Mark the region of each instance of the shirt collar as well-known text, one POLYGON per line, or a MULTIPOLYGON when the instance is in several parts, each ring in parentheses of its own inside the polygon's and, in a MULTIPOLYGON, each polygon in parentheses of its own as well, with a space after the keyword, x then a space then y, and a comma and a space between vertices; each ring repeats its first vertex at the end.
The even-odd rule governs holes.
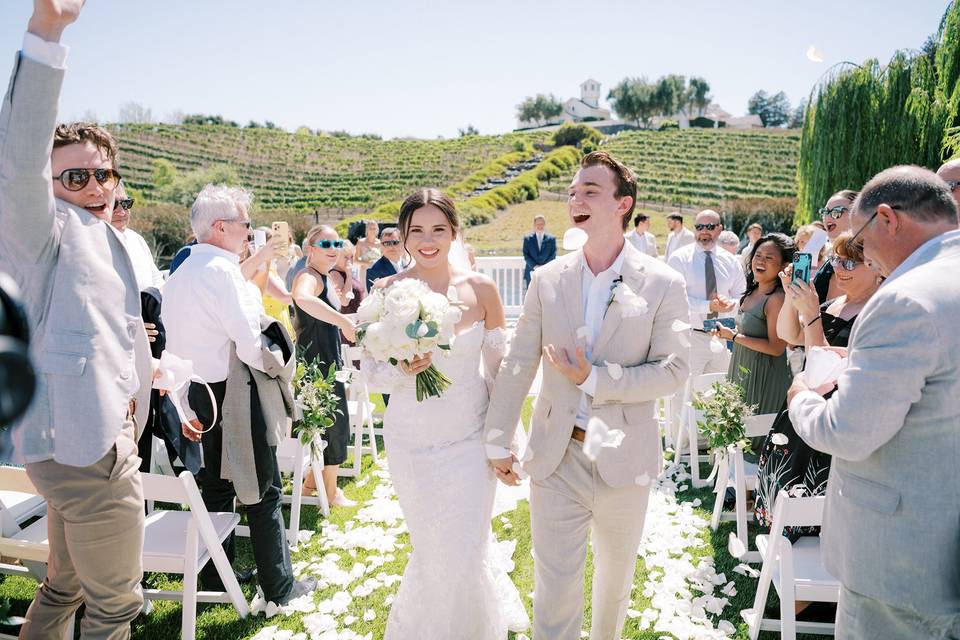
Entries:
MULTIPOLYGON (((694 242, 695 252, 703 254, 707 252, 699 242, 694 242)), ((715 257, 718 253, 718 245, 715 244, 713 248, 709 250, 715 257)))
MULTIPOLYGON (((627 250, 628 243, 624 242, 620 252, 609 268, 601 273, 606 273, 611 272, 619 276, 622 272, 623 263, 625 259, 627 250)), ((593 273, 588 266, 582 249, 580 252, 580 268, 583 273, 588 273, 592 276, 597 277, 601 274, 593 274, 593 273)))
POLYGON ((234 253, 213 245, 206 243, 198 243, 191 248, 191 253, 209 254, 225 258, 229 260, 235 264, 239 264, 239 256, 234 253))
POLYGON ((912 269, 921 258, 927 249, 960 236, 960 230, 956 230, 937 235, 927 241, 919 247, 913 252, 885 279, 884 284, 888 283, 912 269))

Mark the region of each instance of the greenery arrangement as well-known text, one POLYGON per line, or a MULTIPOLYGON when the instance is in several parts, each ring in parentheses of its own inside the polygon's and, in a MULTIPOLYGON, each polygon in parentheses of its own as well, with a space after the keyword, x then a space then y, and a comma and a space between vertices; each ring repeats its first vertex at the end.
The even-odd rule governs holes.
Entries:
POLYGON ((713 384, 709 391, 695 394, 692 403, 693 407, 703 413, 703 419, 697 422, 700 432, 705 435, 710 451, 723 453, 729 445, 739 445, 744 451, 750 452, 750 442, 746 435, 744 420, 754 414, 756 407, 745 404, 742 386, 728 380, 723 380, 713 384))
POLYGON ((322 459, 321 439, 327 429, 334 425, 337 415, 342 413, 335 387, 337 370, 335 364, 331 364, 324 375, 319 359, 310 362, 298 361, 294 382, 295 399, 303 413, 302 418, 294 424, 294 433, 302 444, 309 445, 314 459, 322 459))
POLYGON ((880 170, 898 164, 918 164, 935 170, 942 160, 960 151, 960 88, 957 81, 960 74, 960 2, 952 0, 947 8, 938 31, 919 52, 897 52, 884 68, 874 59, 857 66, 847 64, 830 73, 814 91, 805 114, 797 176, 798 185, 797 224, 808 222, 832 193, 847 188, 858 189, 880 170))

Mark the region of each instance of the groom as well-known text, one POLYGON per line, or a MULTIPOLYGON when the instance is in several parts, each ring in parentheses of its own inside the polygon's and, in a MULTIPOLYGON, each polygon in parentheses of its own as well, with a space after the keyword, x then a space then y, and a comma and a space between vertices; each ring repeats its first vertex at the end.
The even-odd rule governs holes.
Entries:
POLYGON ((501 482, 518 484, 515 452, 510 450, 522 405, 544 354, 543 386, 531 419, 528 449, 521 464, 531 479, 530 503, 535 563, 534 640, 579 640, 583 616, 583 586, 588 533, 592 531, 595 569, 593 578, 591 640, 620 639, 631 589, 651 483, 660 469, 655 400, 680 390, 688 375, 688 355, 672 326, 675 321, 689 322, 684 280, 669 267, 626 244, 623 234, 634 208, 637 182, 631 170, 602 150, 586 155, 569 189, 568 209, 573 225, 589 235, 583 249, 572 252, 535 271, 511 344, 494 384, 484 432, 488 456, 501 482), (626 434, 618 448, 604 448, 594 462, 583 453, 583 438, 591 417, 626 434))

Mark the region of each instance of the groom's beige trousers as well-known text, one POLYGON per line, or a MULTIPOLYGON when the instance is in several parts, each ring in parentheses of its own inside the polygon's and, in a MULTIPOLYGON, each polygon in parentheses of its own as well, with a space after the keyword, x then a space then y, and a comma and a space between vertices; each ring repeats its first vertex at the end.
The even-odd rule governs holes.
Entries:
POLYGON ((571 439, 556 471, 541 482, 531 481, 530 504, 535 563, 534 619, 533 640, 579 640, 583 620, 584 598, 583 591, 588 535, 592 532, 594 570, 592 586, 592 620, 590 640, 619 640, 630 596, 649 493, 649 485, 612 488, 599 476, 596 465, 583 454, 581 442, 571 439))

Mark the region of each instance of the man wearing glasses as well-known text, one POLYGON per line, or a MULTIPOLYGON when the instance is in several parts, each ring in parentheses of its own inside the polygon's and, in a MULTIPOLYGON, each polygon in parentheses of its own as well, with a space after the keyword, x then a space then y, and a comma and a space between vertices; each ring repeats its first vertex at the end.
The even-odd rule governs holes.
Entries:
MULTIPOLYGON (((264 313, 261 299, 255 285, 246 281, 241 271, 239 258, 251 235, 249 212, 252 196, 246 190, 220 185, 207 185, 201 191, 190 211, 190 225, 198 241, 177 271, 165 282, 161 314, 166 331, 166 349, 173 355, 193 363, 194 373, 209 384, 216 401, 216 407, 212 406, 205 386, 192 383, 182 404, 191 420, 183 429, 184 437, 201 442, 205 469, 199 481, 204 503, 210 511, 232 511, 237 494, 233 483, 222 478, 224 429, 222 423, 224 402, 233 354, 248 367, 260 371, 265 370, 260 318, 264 313)), ((246 505, 254 557, 264 600, 281 605, 314 589, 317 581, 311 577, 299 582, 294 580, 284 523, 280 507, 281 493, 280 477, 273 447, 272 468, 276 473, 261 492, 259 502, 246 505)), ((209 562, 201 572, 201 582, 207 590, 225 590, 215 567, 209 562)), ((227 424, 227 430, 252 429, 253 412, 252 408, 245 424, 227 424)), ((231 563, 234 555, 234 540, 232 535, 223 544, 231 563)))
POLYGON ((116 197, 111 224, 124 238, 140 291, 152 286, 159 288, 164 284, 163 276, 155 263, 152 252, 142 236, 129 227, 130 218, 134 202, 133 198, 129 198, 121 181, 116 188, 116 197))
POLYGON ((80 604, 87 605, 81 627, 84 637, 125 638, 143 603, 141 587, 144 508, 136 441, 136 424, 145 422, 152 377, 148 341, 140 315, 140 298, 135 273, 121 238, 109 224, 117 197, 116 145, 109 133, 96 125, 83 123, 56 126, 57 108, 68 49, 58 43, 63 31, 79 14, 82 1, 37 0, 0 114, 0 268, 11 274, 23 291, 32 334, 31 357, 39 375, 37 392, 30 410, 12 429, 14 460, 25 464, 27 474, 47 503, 49 554, 48 573, 26 615, 21 638, 60 638, 80 604))
POLYGON ((869 181, 852 206, 854 240, 862 239, 864 254, 887 279, 860 313, 849 343, 848 367, 828 389, 837 389, 828 400, 820 395, 828 388, 808 389, 801 374, 788 392, 790 418, 797 433, 809 446, 833 456, 820 543, 826 569, 841 582, 836 631, 837 638, 960 638, 960 485, 957 481, 957 455, 960 450, 960 409, 956 400, 960 393, 960 342, 956 338, 956 321, 960 314, 960 289, 954 279, 960 268, 960 238, 955 200, 942 179, 920 166, 897 166, 882 172, 869 181))
POLYGON ((387 227, 381 233, 382 257, 369 268, 366 273, 366 285, 369 292, 376 280, 391 276, 404 270, 405 266, 403 260, 404 251, 398 227, 387 227))
POLYGON ((948 161, 941 166, 937 171, 937 175, 946 182, 955 201, 960 207, 960 158, 956 158, 948 161))

